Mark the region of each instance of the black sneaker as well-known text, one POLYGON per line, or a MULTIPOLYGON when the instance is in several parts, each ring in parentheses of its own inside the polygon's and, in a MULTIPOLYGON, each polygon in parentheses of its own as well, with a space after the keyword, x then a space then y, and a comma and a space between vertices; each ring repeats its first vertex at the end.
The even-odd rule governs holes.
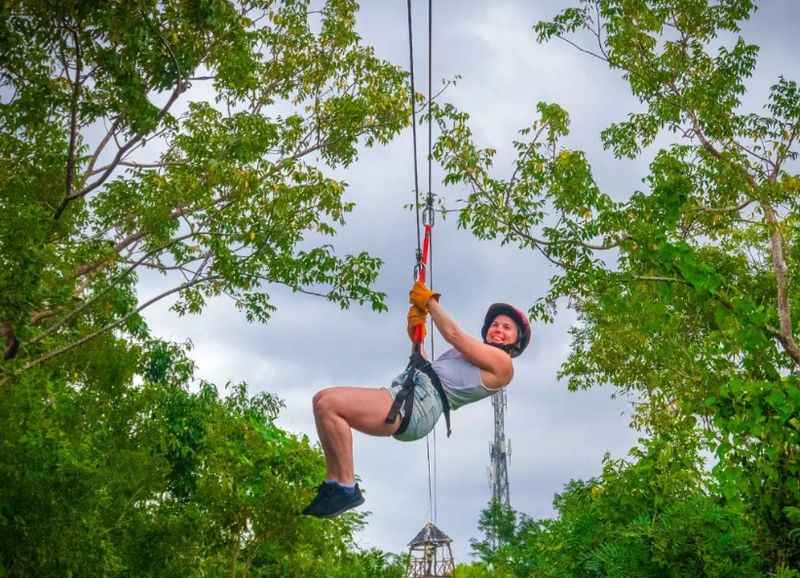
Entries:
POLYGON ((353 492, 349 492, 344 488, 337 484, 332 484, 322 483, 318 489, 318 493, 309 505, 301 512, 305 515, 308 515, 325 518, 329 518, 337 516, 364 503, 364 498, 357 483, 353 492))

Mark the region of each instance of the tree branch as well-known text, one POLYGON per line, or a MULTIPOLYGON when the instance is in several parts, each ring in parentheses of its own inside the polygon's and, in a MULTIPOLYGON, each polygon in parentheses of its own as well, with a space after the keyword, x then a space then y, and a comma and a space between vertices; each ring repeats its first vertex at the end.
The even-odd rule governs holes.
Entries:
POLYGON ((796 343, 791 336, 786 336, 784 332, 768 325, 767 329, 781 344, 786 352, 790 356, 797 366, 800 366, 800 349, 798 348, 796 343))
POLYGON ((756 158, 762 162, 766 166, 774 166, 773 162, 768 158, 761 155, 752 150, 741 143, 734 139, 730 139, 730 143, 739 148, 748 154, 756 158))
POLYGON ((779 339, 786 350, 799 366, 800 364, 800 352, 793 338, 793 331, 791 319, 791 310, 788 296, 786 275, 787 269, 783 253, 783 240, 775 211, 769 203, 763 202, 762 208, 770 230, 770 237, 773 269, 776 280, 778 310, 780 329, 779 339))
POLYGON ((34 313, 31 317, 31 324, 33 325, 38 324, 38 322, 51 317, 55 315, 57 311, 50 309, 45 309, 47 310, 38 311, 34 313))
POLYGON ((608 59, 604 52, 600 54, 582 47, 578 44, 561 35, 557 35, 557 38, 567 43, 579 51, 583 53, 587 54, 604 62, 609 63, 608 59))
POLYGON ((516 164, 515 168, 509 181, 508 189, 512 189, 514 185, 520 169, 522 165, 527 159, 538 143, 538 139, 542 133, 549 125, 549 123, 543 123, 543 124, 534 135, 521 157, 516 164))
POLYGON ((600 4, 599 0, 596 0, 594 3, 596 23, 597 29, 592 33, 597 37, 598 48, 600 51, 606 62, 609 62, 609 57, 607 53, 603 44, 602 37, 602 32, 600 4))
POLYGON ((114 288, 115 284, 129 275, 149 258, 163 251, 169 247, 179 242, 195 236, 197 234, 194 233, 174 238, 168 243, 150 251, 136 261, 110 281, 108 287, 83 303, 78 307, 63 318, 49 327, 41 333, 29 341, 28 344, 32 345, 37 343, 77 317, 82 312, 102 298, 110 291, 114 288))
POLYGON ((756 202, 756 199, 750 199, 737 206, 733 206, 717 208, 700 205, 695 210, 699 212, 710 213, 717 213, 738 212, 744 209, 748 206, 756 202))
POLYGON ((116 133, 121 123, 121 119, 119 117, 114 120, 111 127, 98 145, 90 159, 85 173, 90 176, 94 174, 94 167, 99 158, 100 155, 109 142, 116 133))
POLYGON ((72 96, 70 106, 70 115, 69 142, 67 158, 65 199, 72 195, 75 169, 75 154, 77 145, 78 105, 81 89, 81 80, 82 58, 78 33, 75 29, 68 27, 75 45, 76 57, 76 65, 75 80, 73 84, 72 96))
MULTIPOLYGON (((144 169, 161 169, 173 166, 186 166, 186 163, 176 162, 142 163, 122 160, 117 163, 117 166, 144 169)), ((88 174, 91 176, 102 172, 106 170, 109 166, 103 166, 88 174)))
POLYGON ((635 275, 633 278, 636 280, 646 281, 661 282, 674 282, 689 286, 691 285, 686 281, 682 279, 674 277, 661 276, 653 275, 635 275))
MULTIPOLYGON (((71 201, 84 197, 92 191, 104 183, 118 165, 125 154, 144 138, 145 134, 137 134, 130 139, 126 144, 119 148, 117 153, 102 175, 79 191, 65 197, 54 215, 54 219, 58 219, 71 201)), ((186 90, 186 84, 179 80, 168 100, 159 112, 156 121, 156 125, 162 120, 179 96, 186 90)))
MULTIPOLYGON (((103 259, 90 264, 83 265, 77 268, 74 273, 75 278, 87 275, 95 272, 112 261, 113 258, 103 259)), ((114 248, 116 254, 118 255, 124 250, 147 236, 146 232, 141 231, 128 236, 117 242, 114 248)), ((168 218, 173 220, 183 215, 187 206, 183 206, 175 209, 171 212, 168 218)), ((192 235, 181 237, 177 240, 182 240, 191 236, 192 235)), ((170 246, 172 241, 161 249, 162 250, 170 246)))
MULTIPOLYGON (((140 305, 134 310, 124 316, 81 338, 74 342, 47 353, 35 359, 22 367, 21 371, 23 372, 31 369, 72 350, 90 341, 96 337, 102 334, 117 328, 129 319, 151 305, 170 295, 181 291, 202 283, 222 278, 220 275, 203 277, 182 284, 159 294, 140 305)), ((0 379, 0 385, 4 385, 9 378, 0 379)))
POLYGON ((785 147, 786 153, 783 155, 778 154, 774 163, 773 164, 773 169, 768 178, 769 182, 774 183, 777 179, 782 165, 790 151, 792 145, 797 136, 798 130, 800 127, 800 123, 798 123, 793 126, 785 147))
POLYGON ((19 347, 19 343, 15 335, 10 322, 4 322, 0 327, 0 335, 5 341, 4 360, 9 360, 16 356, 19 347))

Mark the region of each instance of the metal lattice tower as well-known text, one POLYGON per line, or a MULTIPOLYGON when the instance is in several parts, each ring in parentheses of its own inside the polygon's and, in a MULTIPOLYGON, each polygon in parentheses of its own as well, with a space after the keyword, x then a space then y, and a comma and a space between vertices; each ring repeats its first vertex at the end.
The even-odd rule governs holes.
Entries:
POLYGON ((510 440, 506 440, 504 429, 504 413, 507 407, 507 400, 505 391, 501 390, 492 396, 492 403, 494 415, 494 439, 490 450, 491 462, 489 469, 489 482, 492 495, 492 500, 510 509, 510 495, 508 473, 508 463, 511 453, 510 440))

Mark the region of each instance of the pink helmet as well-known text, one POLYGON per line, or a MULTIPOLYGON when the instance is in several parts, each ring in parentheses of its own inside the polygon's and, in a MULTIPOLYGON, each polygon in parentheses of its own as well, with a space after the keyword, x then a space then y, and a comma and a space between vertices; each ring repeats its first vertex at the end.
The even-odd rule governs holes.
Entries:
POLYGON ((490 326, 494 319, 499 315, 507 315, 515 322, 518 331, 517 342, 512 345, 497 346, 507 351, 512 358, 518 356, 523 352, 530 342, 531 336, 531 326, 526 314, 512 305, 505 303, 496 303, 490 306, 486 314, 481 332, 482 338, 486 344, 486 337, 490 326))

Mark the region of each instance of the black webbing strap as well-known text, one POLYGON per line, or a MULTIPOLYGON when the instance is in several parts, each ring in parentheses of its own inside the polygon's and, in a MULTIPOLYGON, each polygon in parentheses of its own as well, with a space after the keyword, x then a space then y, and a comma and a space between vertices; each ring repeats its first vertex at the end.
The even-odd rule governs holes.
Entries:
POLYGON ((446 425, 447 437, 450 437, 451 433, 450 410, 450 404, 440 380, 438 376, 431 366, 430 362, 421 357, 420 354, 419 359, 421 363, 417 368, 427 374, 439 395, 442 405, 446 425))
POLYGON ((401 406, 403 409, 403 417, 401 421, 400 426, 394 435, 402 434, 408 428, 413 407, 413 394, 415 386, 413 378, 413 371, 409 371, 411 368, 411 362, 406 370, 406 376, 401 389, 396 396, 385 420, 385 424, 393 424, 399 414, 401 406))
MULTIPOLYGON (((404 433, 410 422, 413 409, 414 393, 415 384, 413 371, 408 371, 401 390, 397 395, 384 422, 391 425, 396 419, 401 407, 403 407, 403 416, 400 426, 395 435, 404 433)), ((407 369, 414 369, 422 371, 429 377, 441 400, 447 429, 447 436, 451 436, 450 411, 450 405, 440 379, 431 365, 418 351, 414 351, 410 357, 407 369)))

